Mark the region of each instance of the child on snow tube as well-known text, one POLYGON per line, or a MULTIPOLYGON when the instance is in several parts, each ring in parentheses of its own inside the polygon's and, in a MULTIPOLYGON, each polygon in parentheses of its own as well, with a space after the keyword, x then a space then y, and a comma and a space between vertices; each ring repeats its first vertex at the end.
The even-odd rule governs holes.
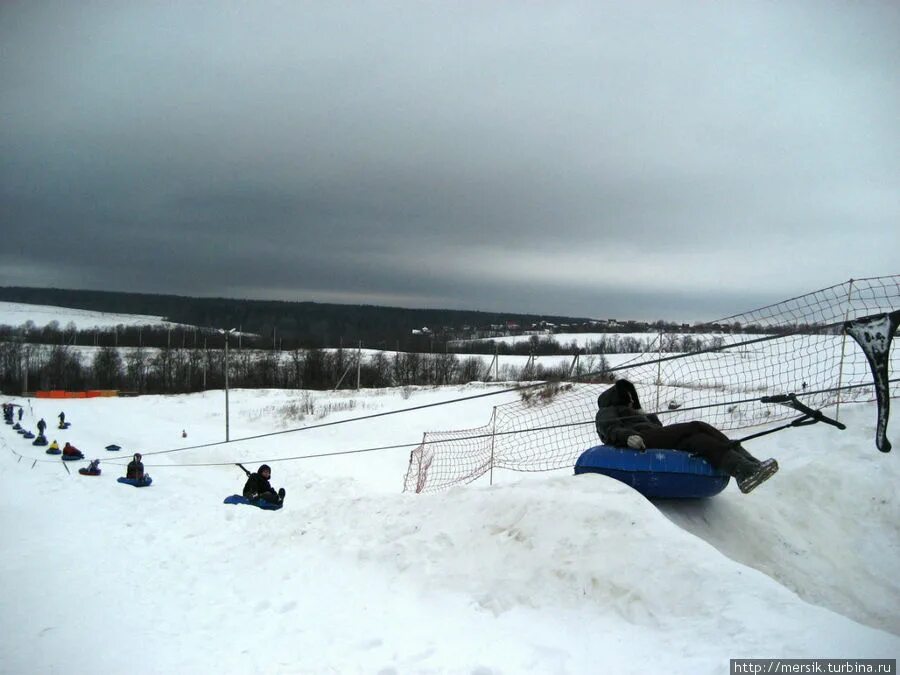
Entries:
POLYGON ((79 473, 83 475, 98 476, 102 473, 99 467, 100 461, 99 459, 95 459, 90 462, 89 467, 79 469, 79 473))
POLYGON ((259 500, 274 505, 279 505, 283 503, 285 494, 284 488, 279 489, 277 493, 269 482, 271 475, 271 469, 268 465, 262 464, 256 473, 249 474, 248 479, 243 490, 243 496, 251 502, 259 500))
POLYGON ((143 456, 139 453, 135 453, 132 461, 127 466, 125 478, 139 481, 144 479, 144 468, 141 460, 143 456))
POLYGON ((135 453, 131 462, 127 465, 125 478, 119 478, 119 482, 126 481, 139 486, 142 484, 151 484, 151 477, 144 472, 144 468, 141 460, 143 456, 139 453, 135 453))

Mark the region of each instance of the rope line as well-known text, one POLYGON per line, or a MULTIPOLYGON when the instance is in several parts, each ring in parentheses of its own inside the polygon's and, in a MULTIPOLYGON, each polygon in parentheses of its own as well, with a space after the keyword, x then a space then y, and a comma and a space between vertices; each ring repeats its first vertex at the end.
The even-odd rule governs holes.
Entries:
POLYGON ((44 458, 34 458, 23 454, 12 448, 10 444, 9 445, 4 437, 0 437, 0 442, 14 455, 22 459, 22 458, 32 460, 37 463, 51 463, 55 464, 63 462, 61 460, 55 460, 44 458))
POLYGON ((525 385, 444 401, 437 402, 350 418, 289 429, 265 433, 234 439, 165 450, 145 452, 141 456, 151 456, 212 447, 281 435, 365 420, 398 414, 451 404, 532 388, 545 386, 547 382, 542 382, 525 385))
MULTIPOLYGON (((541 382, 449 400, 367 415, 344 420, 339 420, 298 428, 266 433, 230 440, 159 451, 145 452, 141 456, 152 456, 237 443, 306 430, 331 426, 445 405, 538 387, 545 386, 547 382, 541 382)), ((440 443, 440 439, 419 441, 357 449, 275 458, 251 460, 241 459, 247 463, 274 463, 409 448, 440 443)), ((594 420, 582 421, 462 436, 456 440, 471 440, 551 430, 593 424, 594 420)), ((671 410, 657 410, 653 414, 662 415, 749 403, 760 401, 760 396, 671 410)), ((236 465, 235 461, 219 462, 172 464, 146 464, 148 468, 182 468, 228 466, 236 465)), ((806 391, 795 394, 799 397, 874 386, 870 383, 806 391)), ((36 463, 61 463, 57 460, 28 457, 13 449, 3 437, 0 442, 19 458, 31 459, 36 463)), ((114 466, 123 466, 126 460, 117 458, 113 460, 100 460, 114 466)), ((645 362, 652 363, 680 357, 676 356, 645 362)), ((759 338, 741 344, 764 341, 772 338, 759 338)), ((619 366, 606 372, 633 366, 619 366)), ((888 383, 899 382, 900 378, 893 378, 888 383)), ((77 461, 88 461, 86 457, 77 461)))
MULTIPOLYGON (((240 463, 273 463, 345 455, 409 448, 441 443, 441 439, 427 440, 350 450, 341 450, 330 452, 266 459, 242 459, 240 463)), ((594 419, 590 420, 501 431, 495 431, 457 437, 457 440, 473 440, 526 433, 530 433, 595 424, 594 419)), ((672 414, 688 411, 727 406, 760 401, 762 397, 754 397, 723 402, 674 410, 662 410, 651 413, 658 415, 672 414)), ((146 467, 165 468, 235 466, 236 461, 172 464, 165 465, 147 463, 146 467)), ((795 396, 809 396, 841 390, 854 389, 875 386, 871 384, 858 384, 819 390, 814 390, 800 393, 795 396)), ((900 378, 894 378, 888 382, 900 382, 900 378)), ((108 462, 115 465, 122 465, 122 463, 108 462)), ((220 445, 225 443, 213 444, 220 445)))

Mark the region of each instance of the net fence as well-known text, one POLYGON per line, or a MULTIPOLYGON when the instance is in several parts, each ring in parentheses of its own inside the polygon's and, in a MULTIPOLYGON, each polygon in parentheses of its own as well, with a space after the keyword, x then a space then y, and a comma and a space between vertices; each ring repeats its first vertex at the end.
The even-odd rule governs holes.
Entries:
MULTIPOLYGON (((794 392, 811 408, 839 407, 842 402, 873 400, 872 381, 871 371, 860 347, 843 332, 843 322, 900 309, 900 275, 853 280, 700 326, 692 332, 693 351, 670 356, 662 349, 684 336, 659 332, 649 348, 615 367, 578 382, 549 383, 537 389, 523 389, 518 401, 496 406, 487 425, 475 429, 426 432, 421 445, 412 451, 403 491, 420 493, 433 492, 474 481, 493 468, 525 472, 536 472, 572 467, 582 451, 599 443, 594 424, 597 398, 614 379, 626 378, 635 384, 644 409, 659 414, 665 424, 701 419, 725 431, 780 421, 797 415, 786 407, 746 399, 794 392)), ((891 349, 889 371, 896 372, 899 359, 897 349, 891 349)), ((897 396, 900 385, 892 383, 889 395, 897 396)))

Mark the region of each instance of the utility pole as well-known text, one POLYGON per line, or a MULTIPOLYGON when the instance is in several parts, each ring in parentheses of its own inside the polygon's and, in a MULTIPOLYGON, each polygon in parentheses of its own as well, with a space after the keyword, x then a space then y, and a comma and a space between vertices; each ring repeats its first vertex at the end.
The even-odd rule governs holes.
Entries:
POLYGON ((229 374, 228 343, 229 341, 227 332, 224 337, 225 337, 225 396, 226 442, 230 441, 229 432, 229 374))
POLYGON ((223 334, 225 342, 224 352, 225 360, 224 368, 225 372, 224 378, 225 390, 225 412, 226 434, 226 442, 230 442, 229 417, 229 336, 235 332, 234 328, 228 330, 218 329, 219 333, 223 334))

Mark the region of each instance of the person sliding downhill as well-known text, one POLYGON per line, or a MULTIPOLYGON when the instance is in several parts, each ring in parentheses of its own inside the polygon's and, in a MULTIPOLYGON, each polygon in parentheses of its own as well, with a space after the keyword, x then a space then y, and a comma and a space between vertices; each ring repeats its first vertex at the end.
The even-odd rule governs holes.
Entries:
POLYGON ((259 467, 258 472, 249 474, 248 479, 243 489, 243 496, 250 501, 261 500, 274 504, 282 504, 284 500, 285 492, 284 488, 279 489, 277 494, 269 483, 271 476, 271 470, 268 465, 264 464, 259 467))
POLYGON ((748 493, 779 471, 777 461, 771 458, 761 461, 753 456, 736 441, 732 441, 720 431, 705 422, 695 421, 664 426, 654 414, 645 413, 641 408, 637 392, 633 384, 622 378, 598 397, 598 411, 595 419, 597 432, 604 443, 619 447, 627 447, 637 451, 648 449, 674 449, 686 451, 704 458, 713 466, 734 477, 742 493, 748 493))
POLYGON ((83 453, 77 448, 68 442, 66 442, 62 452, 63 455, 67 457, 84 457, 83 453))
POLYGON ((144 467, 141 461, 142 457, 141 453, 135 453, 131 462, 127 465, 126 472, 126 479, 144 480, 145 476, 144 471, 144 467))

